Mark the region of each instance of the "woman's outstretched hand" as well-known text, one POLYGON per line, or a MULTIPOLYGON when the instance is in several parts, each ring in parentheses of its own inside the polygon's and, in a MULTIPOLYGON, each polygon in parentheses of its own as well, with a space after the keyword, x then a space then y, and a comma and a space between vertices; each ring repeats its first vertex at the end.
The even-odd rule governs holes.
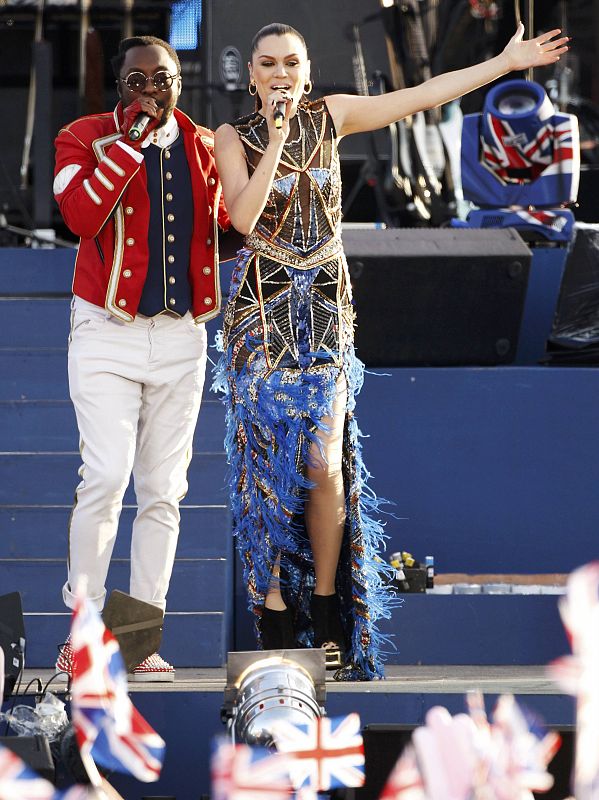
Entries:
POLYGON ((555 38, 561 33, 561 29, 555 29, 528 40, 523 40, 524 30, 524 25, 520 23, 516 32, 502 52, 508 58, 509 69, 512 71, 544 66, 554 63, 559 60, 560 56, 567 52, 568 48, 567 44, 570 39, 566 36, 555 38))

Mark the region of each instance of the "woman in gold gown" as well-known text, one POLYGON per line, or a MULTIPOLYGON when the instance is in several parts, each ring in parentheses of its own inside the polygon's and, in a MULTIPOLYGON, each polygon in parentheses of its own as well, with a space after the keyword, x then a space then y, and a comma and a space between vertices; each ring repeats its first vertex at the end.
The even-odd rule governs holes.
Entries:
POLYGON ((349 278, 341 240, 341 186, 337 145, 344 135, 377 129, 412 113, 450 101, 513 70, 552 63, 566 50, 566 39, 556 31, 523 42, 521 26, 500 55, 478 65, 436 77, 417 87, 373 97, 335 95, 311 101, 310 64, 303 36, 290 26, 274 23, 258 31, 252 43, 249 89, 256 97, 256 112, 216 131, 215 151, 225 202, 233 224, 246 238, 238 256, 225 313, 216 385, 225 393, 232 518, 258 641, 265 648, 324 646, 328 667, 335 667, 338 680, 380 678, 385 640, 376 627, 377 619, 388 616, 394 603, 384 562, 377 555, 385 537, 377 514, 379 502, 367 484, 369 475, 363 463, 354 409, 365 371, 352 346, 354 319, 349 278))

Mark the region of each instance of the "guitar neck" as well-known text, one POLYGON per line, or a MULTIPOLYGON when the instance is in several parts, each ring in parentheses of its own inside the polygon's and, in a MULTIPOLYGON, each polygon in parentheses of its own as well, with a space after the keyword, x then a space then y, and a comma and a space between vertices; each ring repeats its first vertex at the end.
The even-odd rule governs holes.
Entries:
MULTIPOLYGON (((403 7, 405 15, 410 17, 409 23, 404 26, 406 45, 406 54, 413 62, 412 76, 414 85, 430 79, 433 75, 430 63, 429 48, 427 44, 422 16, 420 8, 420 0, 405 0, 403 7)), ((425 110, 425 118, 428 124, 437 124, 441 118, 440 108, 425 110)), ((430 8, 431 12, 435 9, 430 8)))
POLYGON ((419 4, 419 0, 406 0, 402 7, 403 12, 405 16, 410 18, 410 22, 404 26, 407 48, 407 55, 415 62, 416 70, 420 75, 415 76, 418 82, 429 79, 432 75, 430 66, 429 51, 426 40, 419 4))
POLYGON ((360 31, 358 24, 353 24, 354 53, 352 61, 356 90, 359 95, 367 96, 369 94, 368 81, 362 47, 360 31))

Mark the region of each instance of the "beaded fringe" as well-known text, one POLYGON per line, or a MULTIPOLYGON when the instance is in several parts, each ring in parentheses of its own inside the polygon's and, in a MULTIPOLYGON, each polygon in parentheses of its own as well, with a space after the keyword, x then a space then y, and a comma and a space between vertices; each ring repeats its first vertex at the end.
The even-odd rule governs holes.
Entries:
MULTIPOLYGON (((314 641, 308 605, 314 583, 313 560, 303 518, 306 490, 311 487, 303 472, 319 430, 325 430, 323 419, 332 413, 340 369, 330 363, 302 370, 281 369, 268 373, 259 349, 254 350, 250 368, 234 373, 220 333, 216 347, 223 354, 215 368, 213 390, 222 393, 226 411, 226 447, 233 530, 241 558, 250 611, 255 615, 257 640, 260 644, 259 620, 277 556, 281 562, 281 589, 284 599, 293 610, 296 635, 301 646, 310 647, 314 641)), ((400 603, 389 586, 392 569, 376 554, 385 548, 385 536, 379 517, 382 502, 367 484, 371 476, 363 463, 360 432, 354 415, 355 399, 363 384, 364 366, 350 346, 346 351, 342 370, 348 385, 343 451, 343 467, 346 496, 346 521, 336 585, 351 651, 349 663, 335 674, 338 680, 367 680, 383 677, 382 657, 392 642, 375 627, 378 619, 390 617, 391 609, 400 603)))

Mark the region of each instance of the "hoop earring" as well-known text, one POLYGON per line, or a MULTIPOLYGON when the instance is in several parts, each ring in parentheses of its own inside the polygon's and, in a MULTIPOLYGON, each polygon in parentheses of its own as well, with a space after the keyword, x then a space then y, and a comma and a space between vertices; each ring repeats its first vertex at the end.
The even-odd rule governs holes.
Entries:
POLYGON ((257 84, 254 82, 250 82, 248 85, 248 92, 251 96, 255 96, 257 93, 257 84), (254 90, 253 92, 252 90, 252 86, 254 90))
POLYGON ((308 95, 312 92, 313 88, 313 84, 311 80, 311 78, 304 86, 304 94, 308 95))

